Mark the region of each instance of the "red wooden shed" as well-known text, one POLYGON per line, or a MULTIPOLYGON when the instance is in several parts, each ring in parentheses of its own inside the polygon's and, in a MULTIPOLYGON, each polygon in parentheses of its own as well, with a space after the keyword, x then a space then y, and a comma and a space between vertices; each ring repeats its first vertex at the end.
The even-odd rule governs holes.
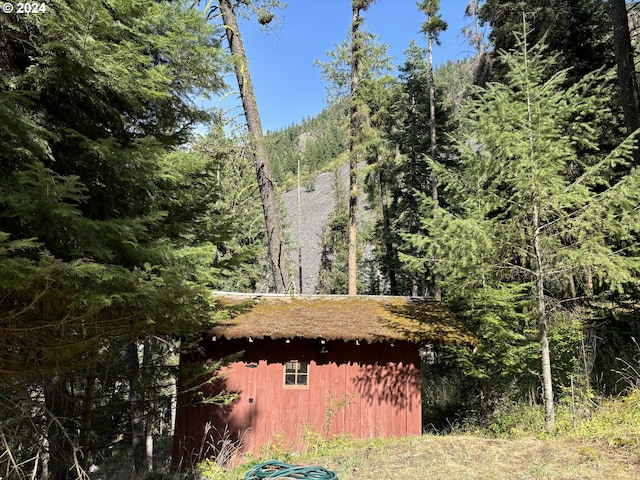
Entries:
POLYGON ((183 378, 180 383, 173 452, 174 462, 190 465, 213 453, 225 442, 235 442, 242 452, 257 453, 266 446, 276 443, 280 448, 294 450, 304 448, 305 440, 315 435, 328 436, 345 433, 364 439, 420 434, 422 430, 420 349, 432 344, 475 344, 476 340, 442 304, 418 298, 374 296, 351 296, 218 294, 216 298, 220 305, 233 311, 230 319, 218 322, 207 332, 200 355, 183 356, 181 365, 186 366, 191 362, 213 362, 237 352, 244 353, 221 371, 221 377, 194 390, 187 387, 183 378), (215 395, 221 391, 236 394, 235 401, 225 406, 203 403, 199 399, 215 395))

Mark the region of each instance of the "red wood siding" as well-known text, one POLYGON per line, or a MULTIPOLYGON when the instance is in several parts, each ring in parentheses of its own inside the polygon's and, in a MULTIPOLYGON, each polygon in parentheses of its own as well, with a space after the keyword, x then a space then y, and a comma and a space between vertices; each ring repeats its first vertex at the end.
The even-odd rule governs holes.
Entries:
POLYGON ((302 449, 306 430, 324 434, 327 422, 331 419, 329 434, 347 433, 365 439, 380 437, 402 436, 421 433, 420 360, 416 344, 406 342, 363 344, 358 346, 353 342, 332 341, 328 343, 328 353, 321 354, 315 341, 298 339, 287 343, 283 340, 257 340, 251 343, 239 340, 212 342, 206 346, 207 358, 218 358, 244 350, 243 356, 223 371, 227 374, 223 381, 207 387, 204 393, 213 394, 223 388, 228 392, 238 393, 238 399, 228 406, 193 405, 194 395, 185 394, 179 397, 174 446, 174 461, 181 458, 188 463, 196 460, 206 453, 200 446, 209 444, 216 445, 225 430, 232 441, 243 440, 243 451, 257 453, 267 444, 276 443, 283 449, 302 449), (284 387, 284 363, 293 360, 309 362, 308 387, 284 387), (215 428, 203 442, 204 428, 208 421, 215 428), (327 412, 332 405, 334 414, 327 412))

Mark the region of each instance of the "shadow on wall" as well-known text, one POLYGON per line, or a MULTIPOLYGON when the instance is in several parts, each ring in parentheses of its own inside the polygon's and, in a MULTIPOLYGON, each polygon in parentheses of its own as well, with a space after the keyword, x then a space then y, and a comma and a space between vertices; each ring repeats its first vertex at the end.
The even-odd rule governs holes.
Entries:
POLYGON ((370 405, 375 402, 379 405, 385 403, 400 409, 408 407, 415 398, 415 392, 420 392, 421 384, 420 370, 411 365, 389 363, 385 365, 362 365, 360 374, 353 379, 361 398, 370 405))

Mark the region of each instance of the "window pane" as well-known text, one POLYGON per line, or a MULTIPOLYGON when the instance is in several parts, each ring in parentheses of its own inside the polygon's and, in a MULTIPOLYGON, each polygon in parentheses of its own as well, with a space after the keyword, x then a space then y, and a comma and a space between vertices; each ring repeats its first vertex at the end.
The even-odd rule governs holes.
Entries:
POLYGON ((284 386, 308 386, 309 362, 302 362, 295 360, 293 360, 285 363, 284 386))

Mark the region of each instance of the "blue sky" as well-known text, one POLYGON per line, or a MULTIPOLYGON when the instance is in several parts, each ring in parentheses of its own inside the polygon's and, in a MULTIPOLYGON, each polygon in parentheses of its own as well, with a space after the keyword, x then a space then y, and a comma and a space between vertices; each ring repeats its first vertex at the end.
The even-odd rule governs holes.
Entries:
MULTIPOLYGON (((289 0, 287 8, 280 14, 280 25, 277 31, 266 33, 254 22, 241 21, 240 26, 264 130, 277 130, 319 113, 325 107, 326 85, 321 79, 319 68, 313 64, 315 60, 326 60, 326 53, 345 39, 350 28, 351 14, 351 0, 289 0)), ((381 42, 388 44, 396 66, 403 63, 404 53, 413 37, 419 45, 426 46, 426 39, 419 32, 420 25, 427 18, 418 10, 415 0, 377 0, 364 15, 367 29, 380 36, 381 42)), ((463 16, 468 0, 442 0, 441 13, 449 28, 441 36, 441 45, 434 50, 434 65, 450 59, 455 60, 464 58, 470 54, 470 48, 460 32, 462 27, 471 22, 463 16)), ((236 78, 232 76, 227 79, 232 89, 237 90, 236 78)), ((239 106, 239 99, 234 94, 233 98, 239 106)), ((229 104, 229 99, 224 103, 225 107, 229 104)))

